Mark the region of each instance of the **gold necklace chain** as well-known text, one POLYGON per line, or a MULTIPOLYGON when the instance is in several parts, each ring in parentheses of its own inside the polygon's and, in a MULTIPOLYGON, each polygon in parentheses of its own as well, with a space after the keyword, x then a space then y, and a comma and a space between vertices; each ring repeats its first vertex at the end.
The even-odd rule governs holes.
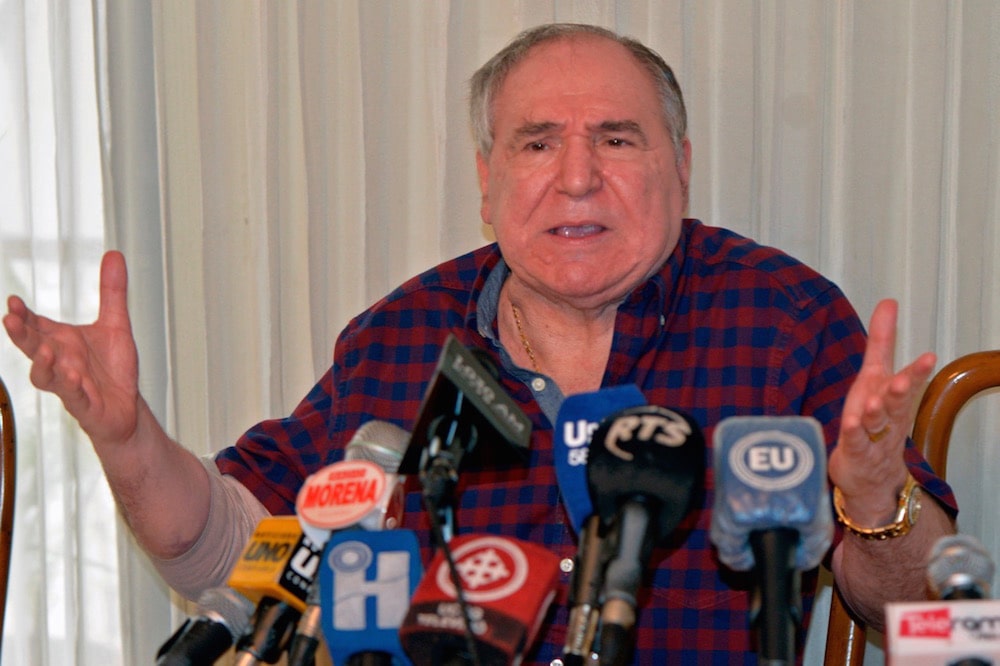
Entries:
POLYGON ((516 305, 511 301, 511 307, 514 320, 522 345, 529 358, 533 369, 536 373, 540 372, 536 358, 532 348, 524 332, 518 309, 516 305))

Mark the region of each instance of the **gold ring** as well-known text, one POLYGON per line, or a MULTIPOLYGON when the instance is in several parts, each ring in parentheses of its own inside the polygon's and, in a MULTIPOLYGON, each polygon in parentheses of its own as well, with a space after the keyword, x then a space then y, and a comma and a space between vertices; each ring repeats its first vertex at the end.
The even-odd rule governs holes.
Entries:
POLYGON ((876 443, 885 437, 889 433, 890 429, 890 425, 888 424, 883 427, 883 428, 876 432, 872 433, 866 430, 867 435, 869 439, 872 443, 876 443))

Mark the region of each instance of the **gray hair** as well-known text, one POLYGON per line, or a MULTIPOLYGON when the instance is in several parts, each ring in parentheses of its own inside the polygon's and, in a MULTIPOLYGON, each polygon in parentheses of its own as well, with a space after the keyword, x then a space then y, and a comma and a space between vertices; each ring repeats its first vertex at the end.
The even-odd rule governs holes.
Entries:
POLYGON ((570 23, 555 23, 538 26, 524 31, 474 73, 470 81, 470 112, 473 137, 478 151, 484 156, 488 156, 493 147, 494 133, 494 100, 510 71, 524 59, 532 48, 543 43, 580 35, 592 35, 606 38, 624 46, 649 73, 660 97, 664 122, 671 137, 677 161, 683 160, 682 144, 686 135, 686 113, 682 93, 672 70, 659 54, 638 41, 599 26, 570 23))

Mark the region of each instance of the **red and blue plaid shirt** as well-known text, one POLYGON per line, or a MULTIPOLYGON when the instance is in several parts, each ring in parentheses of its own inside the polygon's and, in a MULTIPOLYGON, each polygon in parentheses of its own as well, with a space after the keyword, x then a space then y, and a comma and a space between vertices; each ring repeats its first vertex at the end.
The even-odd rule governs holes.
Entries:
MULTIPOLYGON (((812 415, 822 423, 828 447, 835 445, 842 403, 862 361, 866 338, 861 322, 841 291, 827 279, 783 253, 725 230, 686 220, 677 247, 661 270, 628 296, 618 309, 614 339, 602 386, 637 384, 650 404, 680 409, 693 416, 705 433, 707 444, 703 501, 674 532, 683 536, 653 554, 651 583, 640 592, 635 663, 679 663, 744 664, 756 662, 748 624, 750 577, 721 567, 708 538, 713 494, 711 445, 713 427, 723 418, 738 415, 812 415)), ((535 374, 513 366, 498 341, 496 314, 498 287, 507 270, 497 245, 489 245, 445 263, 408 281, 351 322, 336 342, 332 366, 289 417, 261 422, 217 456, 218 469, 241 480, 273 514, 292 514, 298 489, 307 475, 342 458, 342 448, 363 423, 378 418, 411 429, 447 335, 454 334, 466 347, 486 350, 500 369, 500 382, 533 422, 529 465, 486 470, 462 470, 457 520, 458 532, 496 533, 542 544, 560 556, 571 558, 578 547, 560 498, 554 471, 551 433, 560 394, 551 381, 537 400, 530 385, 535 374)), ((564 594, 558 597, 526 662, 547 663, 561 654, 567 614, 564 594)), ((957 511, 952 493, 911 446, 906 454, 916 480, 953 511, 957 511)), ((417 492, 409 492, 406 525, 426 536, 429 525, 417 492)), ((815 575, 806 574, 802 584, 807 612, 815 590, 815 575)))

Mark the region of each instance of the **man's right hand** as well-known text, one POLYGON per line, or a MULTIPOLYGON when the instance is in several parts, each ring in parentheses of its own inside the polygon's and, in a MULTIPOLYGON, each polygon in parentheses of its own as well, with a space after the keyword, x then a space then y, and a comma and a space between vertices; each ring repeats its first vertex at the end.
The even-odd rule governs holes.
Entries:
POLYGON ((54 393, 91 439, 100 454, 109 452, 99 449, 127 441, 136 434, 139 397, 137 352, 127 308, 127 273, 124 257, 117 250, 104 254, 101 267, 99 316, 93 324, 77 325, 57 322, 33 312, 18 296, 8 298, 8 313, 2 321, 12 341, 31 361, 30 379, 37 388, 54 393))
POLYGON ((31 361, 30 379, 37 388, 56 394, 93 443, 120 511, 141 545, 153 556, 166 559, 178 556, 196 542, 208 518, 210 499, 209 475, 197 457, 168 436, 138 391, 138 356, 127 307, 127 275, 124 257, 117 251, 106 252, 101 267, 99 316, 93 324, 77 325, 57 322, 31 311, 19 297, 11 296, 3 323, 12 341, 31 361))

